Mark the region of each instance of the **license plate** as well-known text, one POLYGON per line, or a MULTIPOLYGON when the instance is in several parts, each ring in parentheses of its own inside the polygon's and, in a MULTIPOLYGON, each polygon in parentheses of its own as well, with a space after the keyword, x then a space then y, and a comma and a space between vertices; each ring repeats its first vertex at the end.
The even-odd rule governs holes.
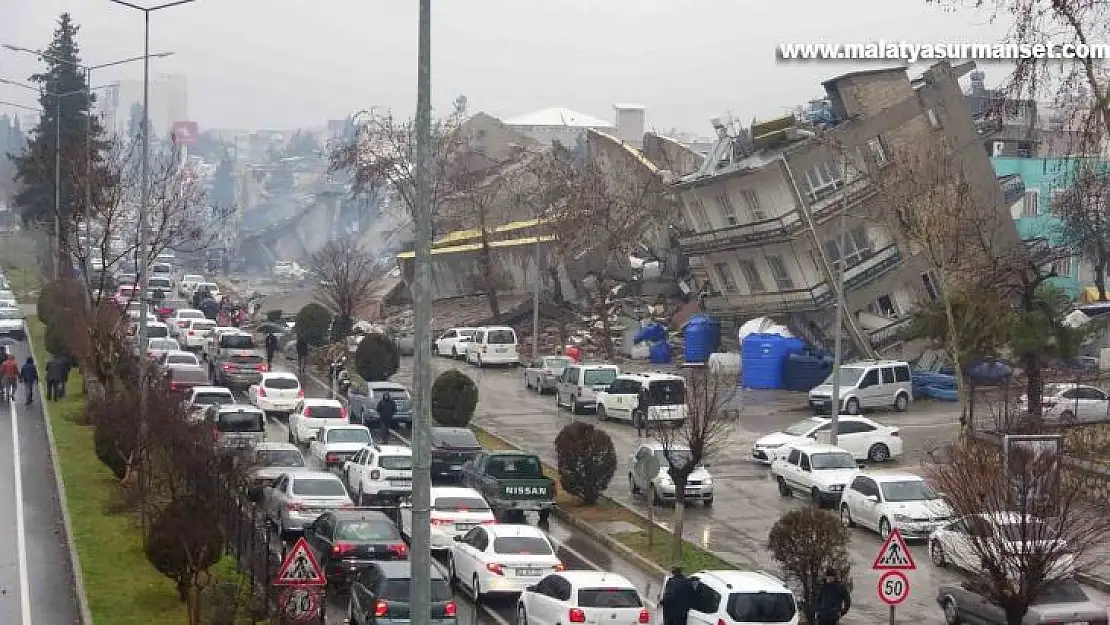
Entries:
POLYGON ((529 568, 523 569, 516 569, 516 574, 521 577, 537 577, 541 575, 541 570, 537 569, 529 568))
POLYGON ((468 531, 478 525, 475 523, 456 523, 455 526, 457 530, 462 531, 468 531))
POLYGON ((450 470, 457 471, 462 469, 462 465, 451 465, 450 468, 450 470))

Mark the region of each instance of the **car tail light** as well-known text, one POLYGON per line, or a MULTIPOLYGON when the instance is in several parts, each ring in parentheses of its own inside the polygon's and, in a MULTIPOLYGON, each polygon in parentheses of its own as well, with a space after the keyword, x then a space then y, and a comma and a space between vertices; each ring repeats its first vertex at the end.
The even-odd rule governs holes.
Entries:
POLYGON ((341 542, 337 542, 333 547, 332 554, 341 556, 353 552, 355 549, 355 545, 349 543, 341 542))
POLYGON ((436 519, 431 519, 431 524, 436 526, 453 525, 453 521, 446 519, 436 519))
POLYGON ((229 363, 224 363, 221 368, 225 371, 229 371, 232 369, 232 365, 229 363))
POLYGON ((481 524, 486 525, 490 525, 497 524, 497 523, 496 519, 486 519, 482 521, 481 520, 481 524))
POLYGON ((585 614, 583 610, 579 608, 571 608, 569 611, 568 617, 569 622, 574 623, 586 623, 585 614))
POLYGON ((296 502, 288 502, 286 505, 287 510, 294 511, 299 511, 304 509, 304 505, 300 503, 296 502))
POLYGON ((371 479, 374 480, 379 480, 381 475, 380 471, 378 470, 373 470, 371 473, 371 479))
POLYGON ((325 462, 330 464, 339 462, 340 457, 336 454, 332 453, 328 453, 325 457, 325 462))
POLYGON ((486 567, 488 571, 496 575, 504 575, 504 569, 502 565, 498 563, 487 563, 486 567))
POLYGON ((213 431, 213 439, 214 441, 218 441, 220 434, 220 432, 218 428, 214 428, 213 431))
POLYGON ((306 417, 310 417, 311 415, 311 407, 307 407, 304 409, 303 416, 306 417))
POLYGON ((456 617, 457 613, 457 604, 453 601, 448 601, 444 606, 444 617, 456 617))
POLYGON ((179 390, 180 386, 177 382, 171 382, 169 386, 169 389, 171 392, 179 390))
POLYGON ((717 624, 718 625, 728 625, 728 623, 722 619, 718 619, 717 624))
POLYGON ((153 352, 149 351, 147 353, 147 357, 151 359, 152 359, 154 355, 153 352))
POLYGON ((305 394, 303 388, 298 390, 298 394, 297 397, 300 398, 304 398, 305 396, 305 394))
POLYGON ((258 370, 261 372, 268 372, 269 368, 267 364, 265 363, 260 363, 258 366, 258 370))
POLYGON ((268 395, 264 386, 259 386, 258 389, 258 396, 261 397, 265 397, 268 395))
POLYGON ((565 571, 566 569, 565 565, 563 563, 559 562, 554 566, 554 571, 559 572, 565 571))
POLYGON ((387 602, 382 600, 377 600, 374 605, 374 618, 382 618, 388 616, 389 611, 387 602))
POLYGON ((650 615, 647 609, 641 609, 639 615, 638 622, 642 624, 647 624, 650 620, 650 615))
POLYGON ((408 554, 408 548, 406 544, 402 543, 396 543, 388 546, 388 550, 401 559, 407 558, 408 554))
POLYGON ((348 412, 346 408, 340 408, 340 419, 343 420, 347 420, 348 418, 348 412))

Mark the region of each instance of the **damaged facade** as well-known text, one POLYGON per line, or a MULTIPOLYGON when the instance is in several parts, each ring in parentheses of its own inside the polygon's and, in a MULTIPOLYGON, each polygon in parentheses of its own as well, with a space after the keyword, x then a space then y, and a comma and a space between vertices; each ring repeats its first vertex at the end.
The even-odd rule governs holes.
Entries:
MULTIPOLYGON (((716 121, 719 141, 701 168, 675 183, 687 226, 679 239, 707 311, 733 327, 755 317, 770 316, 815 347, 830 349, 835 331, 836 281, 840 262, 844 265, 845 304, 843 334, 848 355, 856 357, 910 357, 899 338, 918 302, 940 297, 938 280, 923 257, 885 225, 863 217, 879 214, 879 190, 864 176, 847 176, 844 169, 866 170, 869 163, 883 166, 893 154, 917 144, 929 133, 943 133, 968 175, 977 204, 1004 215, 1008 210, 988 156, 977 139, 971 112, 957 80, 973 68, 972 63, 955 68, 941 62, 911 82, 904 68, 853 72, 825 82, 826 104, 806 125, 792 115, 737 132, 716 121), (861 162, 845 169, 845 154, 861 162), (828 140, 814 139, 819 132, 828 140)), ((1011 219, 999 219, 998 238, 1020 243, 1011 219)))

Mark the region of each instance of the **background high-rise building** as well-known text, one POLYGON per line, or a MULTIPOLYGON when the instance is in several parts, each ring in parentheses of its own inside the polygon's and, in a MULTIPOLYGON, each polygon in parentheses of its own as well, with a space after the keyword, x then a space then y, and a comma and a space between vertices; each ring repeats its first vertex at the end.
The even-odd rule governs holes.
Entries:
MULTIPOLYGON (((166 136, 175 122, 189 121, 187 79, 185 74, 163 74, 152 76, 150 82, 150 119, 152 136, 166 136)), ((98 106, 103 116, 106 129, 110 132, 127 134, 131 120, 133 110, 139 111, 143 100, 143 84, 141 80, 127 80, 113 83, 109 88, 102 90, 98 98, 98 106)))

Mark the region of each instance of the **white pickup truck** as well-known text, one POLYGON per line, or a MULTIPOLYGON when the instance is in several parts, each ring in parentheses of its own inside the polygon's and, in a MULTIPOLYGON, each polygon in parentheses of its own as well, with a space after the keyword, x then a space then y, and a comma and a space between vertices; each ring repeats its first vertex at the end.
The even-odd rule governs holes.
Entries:
POLYGON ((814 504, 820 507, 838 505, 842 494, 852 478, 860 469, 851 453, 835 446, 824 444, 814 443, 810 444, 787 445, 784 449, 776 450, 775 459, 771 465, 771 474, 777 483, 780 494, 786 498, 797 492, 809 497, 814 504))

